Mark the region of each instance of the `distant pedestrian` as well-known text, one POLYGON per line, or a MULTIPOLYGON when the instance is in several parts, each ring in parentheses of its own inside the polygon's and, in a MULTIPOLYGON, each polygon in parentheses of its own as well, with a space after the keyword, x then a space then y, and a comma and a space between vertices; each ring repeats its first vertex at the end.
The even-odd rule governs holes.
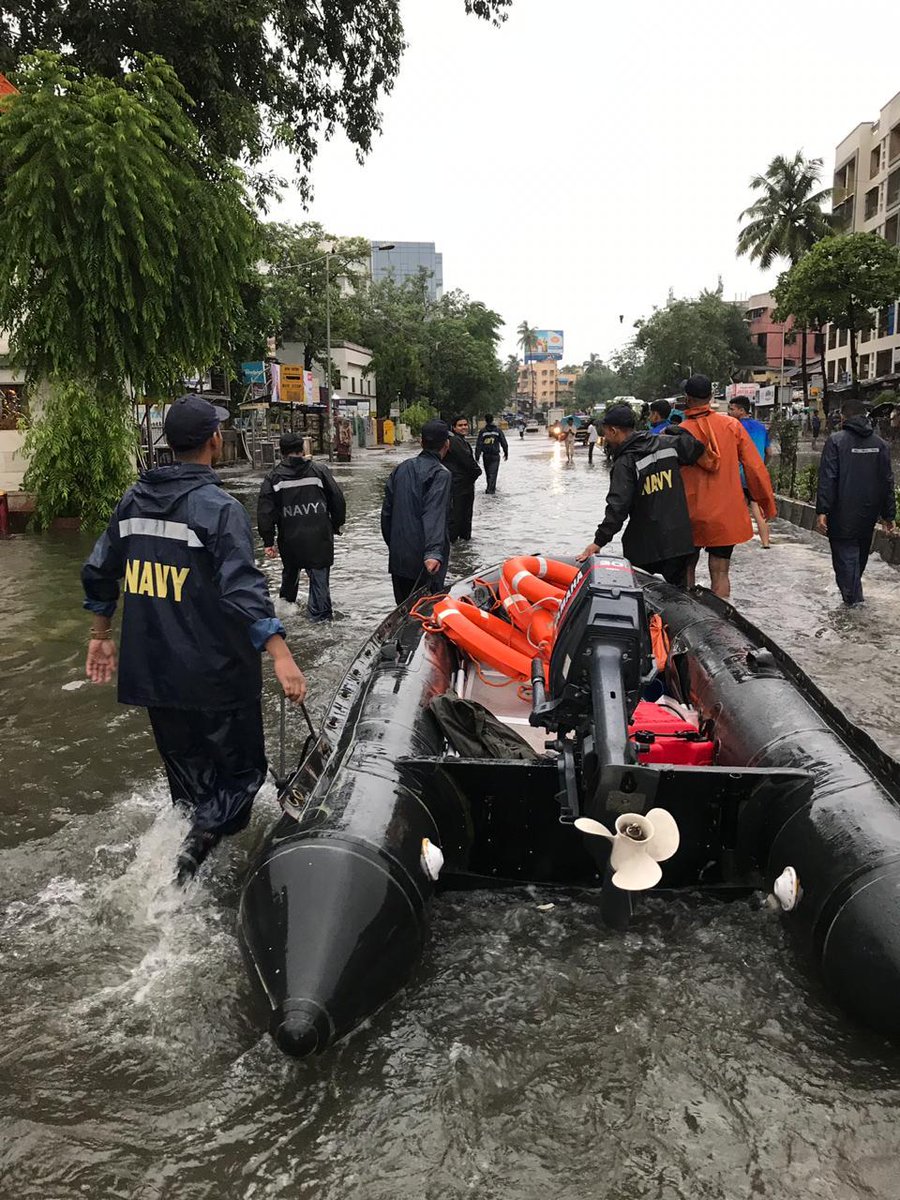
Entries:
POLYGON ((261 486, 257 509, 257 524, 267 558, 282 557, 282 577, 279 595, 289 603, 296 603, 301 571, 306 571, 309 581, 307 612, 312 622, 331 620, 333 614, 330 590, 330 570, 334 562, 335 534, 339 534, 346 519, 346 506, 344 494, 328 468, 304 455, 304 439, 299 433, 286 433, 279 439, 283 462, 267 475, 261 486))
POLYGON ((574 461, 575 437, 574 419, 569 418, 563 430, 563 438, 565 449, 567 465, 571 465, 574 461))
POLYGON ((671 425, 670 417, 672 410, 671 404, 665 400, 656 400, 649 405, 649 433, 657 435, 664 433, 671 425))
POLYGON ((652 574, 660 574, 670 583, 684 587, 694 548, 692 528, 679 467, 697 463, 702 470, 715 469, 716 459, 702 444, 688 434, 653 436, 649 430, 637 430, 634 412, 627 404, 612 406, 603 417, 603 430, 606 444, 612 448, 613 461, 604 518, 596 530, 593 541, 578 558, 581 562, 610 542, 627 520, 628 524, 622 539, 624 555, 636 566, 652 574))
POLYGON ((681 427, 703 443, 718 459, 717 469, 712 473, 691 465, 683 470, 683 478, 692 525, 695 551, 688 573, 688 586, 694 586, 696 566, 702 548, 707 549, 712 592, 725 599, 730 597, 729 567, 734 545, 752 539, 753 531, 741 481, 742 466, 750 497, 758 503, 765 518, 770 519, 776 514, 776 504, 769 474, 749 436, 738 421, 729 416, 711 411, 711 382, 705 375, 694 375, 685 382, 685 413, 681 427))
POLYGON ((865 407, 860 400, 848 400, 841 406, 842 430, 827 437, 821 457, 816 508, 817 516, 816 529, 829 538, 835 578, 845 604, 852 607, 864 602, 861 580, 867 564, 875 524, 880 519, 886 529, 892 530, 895 516, 895 496, 889 445, 875 433, 865 415, 865 407))
POLYGON ((818 413, 815 409, 812 413, 810 420, 812 436, 812 445, 815 447, 821 431, 821 419, 818 413))
POLYGON ((486 482, 486 494, 495 494, 501 451, 505 461, 508 460, 508 445, 504 434, 494 423, 493 414, 487 413, 485 417, 485 425, 479 432, 476 444, 475 457, 476 464, 483 457, 486 482))
POLYGON ((443 463, 452 474, 450 529, 450 541, 471 540, 472 522, 476 479, 483 473, 475 461, 472 449, 468 442, 469 422, 465 416, 456 416, 451 421, 450 447, 443 463))
POLYGON ((396 604, 403 603, 419 586, 426 585, 433 592, 442 591, 445 582, 450 546, 449 529, 452 477, 442 462, 450 447, 450 428, 443 420, 431 419, 423 425, 421 433, 421 453, 396 467, 387 481, 381 513, 382 536, 389 548, 389 568, 396 604))
MULTIPOLYGON (((764 464, 768 462, 771 453, 769 431, 765 424, 750 415, 750 402, 747 397, 735 396, 729 404, 729 414, 739 421, 751 439, 764 464)), ((745 473, 742 466, 740 473, 745 497, 758 530, 761 546, 767 550, 770 546, 770 532, 768 523, 763 515, 757 502, 752 498, 746 485, 745 473)))
POLYGON ((95 683, 108 683, 117 670, 117 655, 110 628, 123 580, 121 662, 118 666, 118 701, 146 708, 156 743, 165 768, 173 804, 186 810, 192 822, 176 861, 178 883, 185 883, 223 836, 241 831, 248 823, 254 798, 265 780, 267 768, 261 706, 261 650, 270 653, 277 678, 289 700, 303 701, 307 684, 286 643, 284 626, 276 617, 263 574, 255 564, 252 531, 245 506, 223 489, 212 467, 222 452, 220 425, 230 414, 197 395, 188 395, 169 407, 163 430, 177 462, 147 471, 123 496, 83 568, 84 605, 93 615, 86 665, 87 676, 95 683))
POLYGON ((588 437, 587 441, 588 453, 588 462, 589 466, 593 466, 593 460, 594 450, 599 438, 596 422, 592 420, 588 425, 588 437))

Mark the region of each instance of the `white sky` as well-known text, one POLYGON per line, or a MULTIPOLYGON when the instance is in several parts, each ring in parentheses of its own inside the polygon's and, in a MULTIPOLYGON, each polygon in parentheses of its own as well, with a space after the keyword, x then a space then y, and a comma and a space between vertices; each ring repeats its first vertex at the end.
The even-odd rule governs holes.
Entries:
MULTIPOLYGON (((464 14, 463 0, 402 0, 408 47, 394 91, 383 104, 384 130, 362 168, 342 135, 321 150, 314 169, 315 198, 308 214, 334 234, 435 242, 443 254, 445 290, 458 287, 500 312, 507 324, 501 355, 514 351, 517 323, 565 330, 565 361, 581 362, 592 350, 607 356, 631 335, 633 320, 664 304, 669 288, 688 296, 723 277, 727 297, 765 290, 774 280, 734 254, 739 212, 752 200, 747 181, 778 153, 820 155, 830 184, 835 145, 863 120, 872 120, 900 88, 900 66, 891 49, 897 29, 895 2, 867 0, 855 22, 845 0, 759 0, 748 6, 720 0, 518 0, 500 30, 464 14)), ((293 192, 271 216, 300 222, 306 215, 293 192)))

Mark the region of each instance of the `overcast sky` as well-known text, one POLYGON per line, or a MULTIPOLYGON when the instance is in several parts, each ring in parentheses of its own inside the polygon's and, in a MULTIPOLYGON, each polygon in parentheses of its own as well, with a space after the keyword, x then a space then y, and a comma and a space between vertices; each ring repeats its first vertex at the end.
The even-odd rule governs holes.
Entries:
MULTIPOLYGON (((516 0, 507 23, 498 30, 463 13, 463 0, 402 0, 408 47, 394 91, 383 104, 384 130, 362 168, 342 136, 321 151, 314 170, 315 199, 308 213, 333 233, 397 241, 432 240, 443 254, 445 289, 460 288, 500 312, 506 323, 502 354, 514 351, 517 323, 565 330, 565 361, 580 362, 593 350, 606 357, 631 336, 633 321, 665 302, 670 287, 681 297, 715 285, 721 273, 727 298, 764 290, 774 281, 734 254, 739 212, 752 200, 747 182, 778 153, 821 156, 830 184, 835 145, 862 121, 872 120, 900 88, 900 63, 893 58, 897 4, 868 0, 853 24, 847 2, 764 0, 745 6, 721 0, 516 0)), ((300 221, 305 211, 291 192, 272 216, 300 221)))

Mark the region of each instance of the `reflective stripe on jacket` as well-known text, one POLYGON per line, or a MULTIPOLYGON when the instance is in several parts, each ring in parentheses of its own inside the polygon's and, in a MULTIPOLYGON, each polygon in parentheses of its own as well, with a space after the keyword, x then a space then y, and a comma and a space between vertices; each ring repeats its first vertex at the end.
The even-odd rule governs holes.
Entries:
POLYGON ((285 632, 269 597, 265 577, 255 564, 253 537, 248 516, 242 504, 223 490, 215 473, 208 467, 188 463, 150 470, 125 494, 83 568, 84 608, 111 617, 118 605, 121 580, 123 595, 117 695, 122 703, 153 707, 223 710, 249 705, 261 695, 260 651, 272 634, 285 632))

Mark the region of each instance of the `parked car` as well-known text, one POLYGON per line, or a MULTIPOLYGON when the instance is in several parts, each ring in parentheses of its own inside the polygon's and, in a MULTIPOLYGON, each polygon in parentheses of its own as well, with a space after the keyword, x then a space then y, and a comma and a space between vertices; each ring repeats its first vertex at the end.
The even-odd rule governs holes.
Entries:
POLYGON ((531 419, 526 422, 524 430, 526 434, 540 433, 540 425, 535 419, 531 419))

